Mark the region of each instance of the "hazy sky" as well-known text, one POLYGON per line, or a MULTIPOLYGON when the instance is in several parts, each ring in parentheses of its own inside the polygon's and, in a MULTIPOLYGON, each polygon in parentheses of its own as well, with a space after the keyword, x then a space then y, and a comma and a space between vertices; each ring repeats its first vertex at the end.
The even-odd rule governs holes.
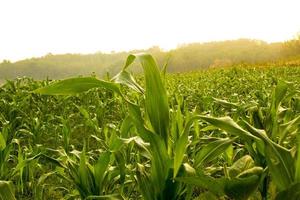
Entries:
POLYGON ((145 48, 158 45, 164 49, 174 48, 179 44, 197 42, 243 38, 261 39, 269 42, 286 40, 292 38, 300 29, 300 0, 184 0, 178 1, 172 0, 43 0, 0 0, 0 60, 7 59, 14 61, 29 57, 42 56, 50 52, 54 54, 63 53, 91 53, 99 51, 106 52, 145 48))

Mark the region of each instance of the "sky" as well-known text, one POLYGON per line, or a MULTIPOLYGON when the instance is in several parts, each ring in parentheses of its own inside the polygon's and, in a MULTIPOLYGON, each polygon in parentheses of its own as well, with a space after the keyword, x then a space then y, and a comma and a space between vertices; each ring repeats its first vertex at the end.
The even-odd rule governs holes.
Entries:
POLYGON ((159 46, 165 50, 175 48, 179 45, 188 43, 226 40, 242 38, 259 39, 269 42, 284 41, 293 38, 300 30, 300 0, 126 0, 15 0, 0 0, 0 61, 5 60, 16 61, 21 59, 42 56, 50 53, 54 54, 73 53, 88 53, 118 51, 125 51, 135 49, 144 49, 154 46, 159 46))

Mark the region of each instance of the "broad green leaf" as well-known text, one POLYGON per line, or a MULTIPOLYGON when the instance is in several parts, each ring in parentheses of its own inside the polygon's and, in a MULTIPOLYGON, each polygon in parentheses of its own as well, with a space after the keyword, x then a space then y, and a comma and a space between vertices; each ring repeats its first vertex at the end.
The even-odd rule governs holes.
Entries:
POLYGON ((195 160, 194 164, 197 169, 199 166, 204 164, 210 162, 218 157, 220 154, 224 153, 227 148, 233 143, 236 138, 230 139, 231 138, 227 138, 223 139, 219 139, 215 141, 209 143, 202 148, 200 150, 195 156, 195 160))
MULTIPOLYGON (((149 145, 150 147, 149 143, 144 142, 141 138, 142 137, 136 136, 134 137, 129 138, 125 139, 124 138, 120 139, 122 140, 124 144, 134 143, 140 150, 144 150, 148 152, 149 150, 149 145)), ((141 151, 140 153, 142 153, 141 151)))
POLYGON ((297 148, 297 156, 295 162, 296 163, 295 166, 296 170, 295 168, 295 181, 299 183, 300 183, 300 135, 298 135, 297 138, 297 144, 296 142, 297 148))
POLYGON ((171 55, 168 55, 168 56, 165 63, 164 64, 162 68, 161 73, 164 83, 165 81, 165 80, 167 69, 168 66, 171 58, 171 55))
POLYGON ((16 200, 14 194, 13 189, 11 183, 12 182, 4 181, 0 181, 0 199, 3 200, 16 200))
POLYGON ((169 116, 169 108, 167 94, 166 90, 163 84, 160 72, 157 66, 155 61, 151 55, 147 54, 136 54, 128 56, 125 66, 124 66, 123 70, 126 70, 133 61, 137 58, 143 67, 145 79, 145 84, 146 88, 145 95, 145 103, 146 111, 148 115, 150 122, 155 132, 163 138, 166 145, 168 144, 169 116))
POLYGON ((81 77, 77 78, 72 78, 59 81, 39 89, 32 91, 35 93, 50 95, 72 95, 80 93, 85 92, 93 88, 99 88, 99 87, 108 89, 109 90, 116 92, 117 94, 121 94, 118 84, 105 81, 101 80, 91 77, 81 77))
POLYGON ((187 177, 179 177, 175 178, 175 180, 181 182, 206 189, 212 192, 216 195, 220 196, 224 195, 224 183, 225 179, 223 178, 217 179, 206 175, 198 174, 197 176, 187 177))
POLYGON ((161 194, 165 187, 165 183, 169 172, 171 161, 169 157, 164 139, 159 135, 154 133, 151 131, 145 128, 144 124, 144 119, 142 118, 140 109, 136 104, 128 103, 130 116, 134 125, 137 129, 138 133, 143 140, 150 143, 149 147, 143 146, 147 148, 150 153, 151 157, 150 156, 151 164, 151 171, 150 175, 145 174, 143 173, 138 176, 138 179, 141 190, 145 190, 146 191, 141 191, 143 195, 143 198, 147 199, 149 195, 153 200, 153 196, 161 194), (152 185, 152 188, 149 188, 149 185, 152 185), (144 185, 148 185, 145 188, 144 185))
POLYGON ((48 162, 60 167, 64 168, 68 168, 66 166, 61 163, 58 159, 56 159, 44 154, 41 154, 42 158, 43 158, 48 162))
POLYGON ((86 155, 86 148, 85 143, 82 152, 80 154, 80 158, 79 167, 78 171, 79 181, 78 185, 80 185, 82 189, 83 193, 82 192, 81 196, 85 196, 91 193, 91 182, 89 173, 87 165, 86 155))
POLYGON ((108 167, 110 160, 110 152, 105 152, 101 153, 97 161, 97 162, 94 167, 94 176, 96 180, 96 187, 100 190, 98 191, 102 191, 103 185, 103 183, 102 183, 104 175, 108 167))
POLYGON ((257 174, 246 177, 240 178, 214 178, 206 175, 198 174, 197 176, 187 177, 179 177, 174 180, 178 181, 183 182, 187 184, 191 184, 191 185, 200 187, 206 189, 214 194, 218 196, 222 196, 225 194, 230 197, 234 199, 241 199, 243 200, 248 198, 257 188, 260 181, 260 175, 262 172, 262 170, 257 172, 257 174))
POLYGON ((111 134, 110 139, 109 137, 109 142, 108 146, 110 151, 112 152, 116 152, 120 150, 120 149, 123 145, 124 143, 120 137, 119 138, 114 130, 111 134))
POLYGON ((125 69, 134 62, 136 58, 136 55, 132 54, 131 54, 127 57, 126 61, 125 66, 124 64, 123 70, 127 70, 125 69))
POLYGON ((245 140, 249 145, 252 145, 252 141, 253 139, 256 143, 259 150, 262 152, 264 147, 263 142, 261 139, 245 130, 237 124, 234 120, 229 117, 220 117, 218 118, 205 116, 201 116, 201 120, 202 119, 219 128, 225 131, 230 134, 238 136, 245 140))
POLYGON ((131 128, 133 125, 133 124, 130 117, 128 116, 127 116, 123 119, 120 130, 120 135, 122 138, 126 138, 130 137, 129 132, 131 128))
POLYGON ((142 117, 141 111, 139 106, 135 104, 128 102, 128 106, 129 116, 133 124, 134 124, 138 131, 139 136, 145 141, 147 142, 151 142, 150 141, 149 135, 151 134, 149 130, 145 128, 145 122, 143 118, 142 117))
POLYGON ((205 116, 201 116, 201 120, 202 119, 219 128, 225 131, 230 134, 238 136, 247 140, 256 140, 259 139, 246 131, 237 124, 234 120, 229 117, 218 117, 220 118, 205 116))
POLYGON ((284 98, 287 92, 288 86, 289 85, 285 82, 281 81, 280 80, 275 88, 275 90, 273 94, 272 101, 271 110, 275 112, 277 112, 277 110, 281 102, 284 98))
POLYGON ((253 192, 255 192, 260 182, 260 176, 258 175, 253 175, 248 177, 242 178, 238 178, 226 179, 224 189, 225 194, 230 197, 237 200, 247 200, 253 192))
POLYGON ((1 132, 0 133, 0 151, 3 151, 6 147, 6 142, 1 132))
POLYGON ((228 168, 228 173, 230 177, 235 177, 237 176, 244 171, 251 168, 255 166, 254 160, 248 155, 246 155, 244 156, 233 163, 233 165, 228 168))
POLYGON ((256 167, 253 167, 242 172, 236 177, 238 178, 242 178, 249 177, 249 176, 262 174, 264 170, 262 169, 264 168, 260 167, 254 166, 256 167))
POLYGON ((171 165, 171 161, 168 155, 167 149, 163 139, 162 137, 156 134, 151 134, 150 139, 151 159, 151 180, 157 194, 161 194, 161 193, 165 188, 165 184, 169 174, 169 172, 171 165))
POLYGON ((200 116, 196 116, 189 119, 189 120, 186 124, 182 134, 181 134, 180 138, 176 141, 175 145, 174 154, 174 169, 173 178, 175 178, 182 163, 188 144, 188 137, 190 129, 193 124, 194 121, 200 118, 198 117, 200 116))
POLYGON ((223 106, 224 107, 231 108, 235 108, 239 107, 239 105, 235 103, 229 102, 228 101, 216 98, 213 97, 212 99, 216 102, 214 103, 217 103, 223 106))
POLYGON ((267 131, 272 138, 275 139, 278 135, 278 128, 277 115, 278 109, 287 92, 288 86, 288 84, 282 81, 279 81, 277 85, 273 91, 271 99, 271 103, 269 115, 268 114, 267 120, 268 122, 266 123, 267 127, 267 131))
POLYGON ((266 159, 268 164, 269 170, 272 176, 274 181, 280 190, 285 189, 292 183, 293 183, 294 177, 294 170, 295 166, 294 165, 294 161, 290 151, 276 144, 268 144, 270 145, 266 145, 266 159))
POLYGON ((55 174, 56 172, 57 171, 54 171, 41 175, 35 187, 35 190, 34 195, 36 200, 41 200, 45 199, 44 194, 44 187, 48 184, 44 182, 46 181, 45 180, 49 177, 55 174))
POLYGON ((141 192, 143 199, 148 200, 156 199, 155 198, 155 191, 154 186, 151 181, 145 170, 144 166, 140 164, 137 164, 137 166, 136 177, 139 189, 140 193, 141 192))
POLYGON ((112 80, 117 83, 119 83, 125 85, 139 93, 143 94, 144 93, 144 89, 138 84, 130 73, 124 70, 123 70, 115 76, 112 80))
POLYGON ((107 200, 120 200, 124 199, 121 195, 117 194, 111 194, 107 195, 97 195, 99 196, 95 195, 91 195, 85 198, 85 200, 94 200, 98 199, 107 200))
POLYGON ((275 183, 279 189, 279 190, 283 190, 287 188, 291 183, 293 183, 295 171, 295 165, 294 160, 292 156, 291 151, 277 144, 270 139, 268 137, 264 130, 260 130, 255 128, 249 124, 245 121, 243 121, 247 129, 248 130, 255 135, 264 141, 265 145, 265 157, 271 174, 275 183))
POLYGON ((126 169, 125 164, 125 159, 123 155, 119 150, 118 152, 114 152, 114 155, 116 160, 118 164, 119 171, 120 177, 120 183, 123 184, 124 184, 125 180, 126 173, 125 172, 126 169))
POLYGON ((289 134, 298 129, 300 122, 300 116, 299 116, 294 119, 284 124, 280 125, 280 138, 279 143, 282 144, 284 140, 285 140, 288 135, 289 134))

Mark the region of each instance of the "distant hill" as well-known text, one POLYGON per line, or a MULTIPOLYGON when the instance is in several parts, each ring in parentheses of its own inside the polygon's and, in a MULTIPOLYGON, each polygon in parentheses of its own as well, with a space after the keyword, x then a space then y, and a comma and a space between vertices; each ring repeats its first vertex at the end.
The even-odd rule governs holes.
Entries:
MULTIPOLYGON (((167 52, 161 51, 159 47, 155 47, 145 50, 136 50, 128 52, 86 54, 71 54, 55 55, 49 54, 42 57, 23 60, 13 63, 5 61, 0 64, 0 80, 9 79, 25 76, 32 77, 36 79, 44 79, 48 77, 52 79, 60 79, 72 76, 84 75, 88 75, 95 72, 98 76, 102 76, 108 72, 113 75, 118 72, 123 65, 128 54, 139 52, 149 52, 156 58, 160 66, 170 57, 168 69, 169 72, 179 72, 210 68, 211 67, 227 66, 239 64, 256 64, 269 62, 273 62, 287 58, 300 55, 299 46, 299 39, 281 43, 268 43, 259 40, 239 39, 240 40, 223 41, 219 42, 197 43, 182 45, 175 49, 167 52)), ((139 70, 136 66, 135 70, 139 70)))

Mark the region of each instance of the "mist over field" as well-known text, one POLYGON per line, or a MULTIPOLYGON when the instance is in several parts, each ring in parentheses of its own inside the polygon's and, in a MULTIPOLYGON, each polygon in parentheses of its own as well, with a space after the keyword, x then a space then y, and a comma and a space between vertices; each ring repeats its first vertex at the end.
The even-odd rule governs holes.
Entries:
MULTIPOLYGON (((240 39, 236 40, 201 43, 195 43, 182 45, 173 50, 165 51, 161 50, 158 46, 143 50, 135 50, 128 52, 94 53, 95 54, 64 54, 58 55, 48 54, 42 57, 33 58, 19 61, 13 63, 5 59, 0 65, 0 79, 2 82, 6 79, 13 79, 24 76, 36 79, 43 79, 47 78, 54 79, 60 79, 68 77, 83 75, 90 75, 94 73, 101 77, 107 74, 114 75, 123 67, 126 56, 131 53, 144 52, 151 53, 156 59, 159 65, 162 66, 168 61, 167 71, 172 73, 177 72, 186 72, 219 67, 225 67, 241 65, 271 65, 276 63, 279 65, 287 64, 294 65, 299 64, 300 54, 300 37, 283 42, 269 43, 259 40, 240 39)), ((135 66, 134 72, 139 68, 135 66)))

